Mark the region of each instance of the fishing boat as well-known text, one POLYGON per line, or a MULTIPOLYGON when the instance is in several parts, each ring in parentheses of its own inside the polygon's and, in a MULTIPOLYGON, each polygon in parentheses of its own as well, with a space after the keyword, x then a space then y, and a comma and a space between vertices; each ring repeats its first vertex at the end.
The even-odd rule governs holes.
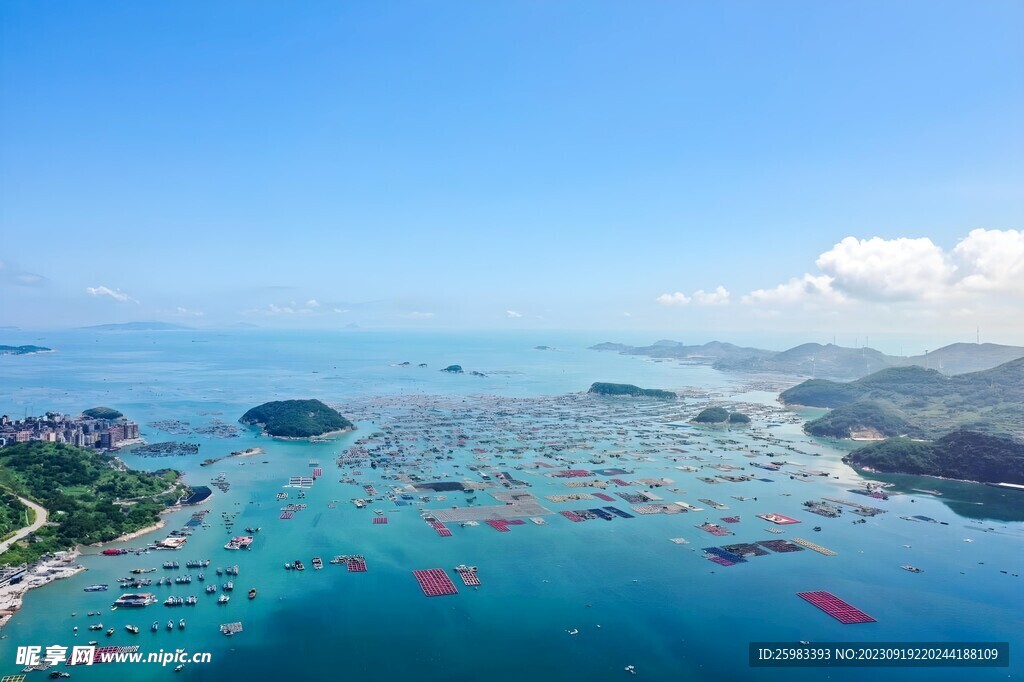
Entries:
POLYGON ((190 595, 186 600, 186 605, 196 605, 198 601, 198 598, 194 595, 190 595))
POLYGON ((159 627, 159 623, 158 621, 154 621, 151 627, 151 631, 155 632, 158 631, 159 627))
POLYGON ((94 631, 98 631, 103 629, 103 625, 102 623, 98 623, 89 626, 88 629, 94 631))
POLYGON ((109 588, 107 584, 94 584, 82 589, 86 592, 92 592, 105 591, 109 588))
POLYGON ((211 594, 216 592, 218 588, 215 584, 211 584, 206 586, 205 590, 207 594, 211 594))
POLYGON ((251 588, 248 594, 248 598, 251 600, 255 598, 257 594, 257 591, 254 587, 252 590, 251 588))
POLYGON ((303 571, 304 570, 304 566, 300 560, 295 560, 294 565, 294 569, 299 571, 303 571))
POLYGON ((922 569, 915 567, 911 565, 905 565, 900 567, 903 568, 901 569, 914 573, 918 573, 922 572, 922 569))
POLYGON ((144 607, 154 603, 158 600, 152 593, 126 593, 117 599, 112 606, 119 607, 123 606, 128 607, 144 607))
POLYGON ((138 634, 139 630, 140 629, 136 626, 130 624, 125 626, 125 629, 129 632, 133 634, 138 634))
POLYGON ((178 625, 179 629, 183 630, 184 628, 185 630, 186 623, 185 619, 180 619, 178 625))
POLYGON ((218 597, 217 603, 220 604, 227 604, 229 600, 229 596, 225 594, 223 594, 218 597))
POLYGON ((234 587, 233 582, 229 581, 224 584, 222 588, 225 592, 229 591, 233 591, 234 587))
POLYGON ((167 623, 166 628, 169 632, 170 631, 174 629, 174 624, 172 620, 168 620, 167 623))
POLYGON ((109 628, 106 632, 106 636, 111 636, 114 634, 115 630, 114 628, 109 628))
POLYGON ((319 570, 323 568, 323 563, 321 557, 314 557, 312 560, 312 565, 315 570, 319 570))
POLYGON ((181 663, 183 664, 179 664, 174 668, 174 672, 180 672, 185 666, 185 664, 181 663))

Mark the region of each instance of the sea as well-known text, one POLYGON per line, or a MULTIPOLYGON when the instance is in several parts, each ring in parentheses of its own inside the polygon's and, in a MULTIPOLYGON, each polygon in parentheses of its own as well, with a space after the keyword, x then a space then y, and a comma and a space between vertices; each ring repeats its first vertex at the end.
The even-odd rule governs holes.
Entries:
MULTIPOLYGON (((850 493, 865 480, 840 460, 850 446, 806 436, 800 423, 815 412, 779 413, 778 388, 801 379, 721 373, 707 366, 588 350, 608 334, 575 332, 472 333, 468 332, 285 331, 239 330, 5 332, 3 343, 50 346, 56 353, 0 357, 0 412, 14 417, 111 405, 139 424, 146 442, 198 442, 199 454, 166 458, 118 454, 133 469, 180 469, 187 483, 204 486, 221 473, 231 486, 206 502, 208 528, 197 527, 181 551, 104 557, 96 546, 83 549, 84 572, 30 592, 0 638, 0 676, 19 674, 18 646, 138 645, 141 652, 209 652, 209 663, 189 663, 178 673, 157 663, 56 667, 79 680, 412 680, 430 682, 553 680, 865 680, 1021 680, 1024 637, 1024 493, 917 477, 887 477, 893 494, 885 501, 850 493), (408 407, 414 420, 524 404, 495 416, 526 430, 536 409, 562 410, 565 436, 580 440, 597 427, 616 431, 585 450, 563 453, 581 468, 623 467, 626 479, 669 478, 674 483, 651 489, 667 501, 686 500, 704 511, 573 522, 557 513, 501 533, 486 525, 447 524, 453 536, 441 538, 419 513, 465 504, 462 492, 400 506, 384 498, 359 509, 350 502, 372 484, 382 493, 397 482, 381 470, 338 468, 336 457, 382 427, 377 421, 357 421, 357 430, 322 442, 275 440, 236 422, 246 410, 265 401, 313 397, 366 414, 408 407), (750 642, 1009 642, 1009 667, 752 667, 747 654, 750 642), (158 596, 199 594, 198 606, 111 610, 119 579, 133 568, 158 568, 149 577, 184 575, 186 559, 209 559, 207 582, 226 582, 213 568, 240 565, 230 603, 218 606, 199 584, 145 588, 158 596), (828 548, 837 556, 805 551, 758 556, 729 567, 713 563, 701 551, 707 546, 801 537, 828 548), (581 397, 596 380, 682 391, 677 419, 651 412, 644 400, 581 397), (747 404, 754 415, 750 428, 693 427, 687 420, 708 404, 747 404), (876 622, 844 625, 796 595, 819 590, 831 592, 874 617, 876 622), (837 520, 806 513, 803 502, 824 497, 851 500, 886 510, 862 523, 848 509, 837 520), (443 568, 459 588, 454 596, 425 597, 411 571, 443 568), (686 472, 676 467, 728 462, 758 477, 749 482, 712 484, 698 480, 721 471, 686 472), (702 460, 671 459, 680 453, 630 434, 648 421, 702 460), (363 554, 369 571, 354 574, 332 564, 313 571, 312 556, 363 554), (607 401, 607 422, 572 420, 573 400, 607 401), (259 527, 252 550, 232 552, 222 546, 248 526, 259 527), (310 475, 312 459, 324 472, 300 501, 288 478, 310 475), (782 513, 801 521, 773 535, 760 513, 782 513), (458 564, 477 566, 481 587, 465 587, 452 570, 458 564), (188 431, 218 421, 240 428, 233 438, 188 431), (251 447, 264 448, 263 456, 229 458, 203 468, 199 462, 251 447), (794 463, 778 473, 750 467, 770 455, 794 463), (727 525, 736 535, 719 539, 695 527, 706 521, 727 525), (290 520, 278 518, 287 502, 308 505, 290 520), (226 638, 219 625, 242 622, 243 632, 226 638), (99 622, 116 630, 109 638, 86 627, 99 622), (167 619, 186 618, 186 629, 165 630, 167 619), (799 467, 827 472, 826 476, 791 476, 799 467), (600 466, 587 460, 601 453, 619 453, 600 466), (697 501, 703 497, 729 506, 721 512, 697 501), (93 583, 108 583, 109 592, 83 593, 93 583), (283 567, 297 558, 307 566, 301 573, 283 567), (463 375, 438 371, 452 363, 464 367, 463 375), (159 568, 171 559, 181 562, 178 572, 159 568), (390 523, 373 524, 379 508, 390 523)), ((476 444, 471 421, 464 430, 467 444, 437 466, 451 481, 476 475, 465 466, 483 463, 514 472, 551 511, 613 505, 633 514, 625 500, 555 503, 546 496, 596 491, 570 488, 548 468, 527 466, 542 456, 497 460, 495 443, 476 444)), ((171 513, 166 528, 116 547, 142 547, 183 526, 195 509, 171 513)), ((485 489, 474 504, 498 504, 485 489)), ((29 672, 27 680, 46 679, 47 672, 29 672)))

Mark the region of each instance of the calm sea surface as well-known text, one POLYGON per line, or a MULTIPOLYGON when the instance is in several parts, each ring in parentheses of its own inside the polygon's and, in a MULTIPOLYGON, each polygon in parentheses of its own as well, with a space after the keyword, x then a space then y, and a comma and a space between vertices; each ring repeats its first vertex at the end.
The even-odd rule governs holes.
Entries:
MULTIPOLYGON (((188 665, 179 675, 157 665, 74 667, 74 680, 197 680, 330 679, 447 681, 592 680, 817 680, 821 679, 988 680, 1022 679, 1023 586, 1024 526, 1019 520, 1024 497, 926 479, 900 480, 904 493, 878 503, 848 492, 860 480, 828 442, 811 441, 795 423, 773 424, 757 417, 751 431, 711 432, 681 427, 692 442, 755 474, 741 448, 769 449, 754 433, 783 439, 803 454, 774 446, 780 458, 831 473, 805 482, 764 471, 767 481, 712 485, 676 468, 667 451, 646 460, 587 465, 594 451, 571 453, 581 467, 623 466, 635 472, 623 478, 670 477, 684 493, 659 492, 668 501, 685 500, 707 511, 576 523, 552 514, 545 526, 516 526, 508 533, 450 523, 454 537, 441 538, 418 517, 418 503, 400 508, 385 500, 359 510, 348 501, 366 494, 361 486, 339 482, 353 472, 335 467, 336 455, 380 426, 361 422, 357 431, 326 443, 278 442, 247 429, 229 439, 166 433, 147 424, 160 420, 181 420, 198 427, 217 419, 233 424, 246 409, 269 400, 311 397, 338 404, 430 405, 431 400, 483 410, 490 396, 531 399, 534 404, 584 390, 596 380, 672 389, 704 389, 715 399, 774 405, 775 394, 749 378, 710 369, 585 350, 602 336, 535 333, 512 334, 229 332, 81 333, 5 333, 3 343, 49 345, 59 353, 0 358, 0 412, 16 417, 50 411, 74 413, 96 405, 114 406, 139 423, 148 442, 177 440, 201 443, 198 456, 161 458, 121 455, 135 469, 178 468, 197 486, 223 471, 232 487, 207 503, 209 528, 197 530, 181 552, 119 557, 82 556, 88 571, 30 593, 0 639, 0 675, 14 674, 17 645, 138 644, 143 652, 181 649, 212 652, 213 663, 188 665), (749 669, 748 641, 1010 641, 1012 666, 993 669, 749 669), (174 558, 182 571, 157 571, 154 576, 183 574, 186 559, 211 558, 213 566, 240 565, 233 599, 222 607, 202 592, 202 585, 147 588, 159 596, 199 594, 199 606, 110 611, 118 576, 174 558), (702 558, 701 547, 802 536, 838 552, 834 558, 808 551, 759 557, 725 568, 702 558), (877 618, 876 624, 843 625, 795 596, 795 592, 827 589, 877 618), (888 512, 856 525, 852 513, 832 520, 805 513, 801 503, 824 495, 882 506, 888 512), (325 472, 302 501, 309 508, 284 522, 275 498, 291 476, 310 475, 309 460, 318 460, 325 472), (425 598, 410 572, 424 568, 445 568, 461 588, 456 596, 425 598), (261 526, 252 552, 228 552, 221 547, 231 535, 220 520, 223 512, 236 515, 234 527, 261 526), (354 575, 335 565, 313 572, 309 558, 357 552, 365 555, 370 571, 354 575), (742 517, 729 539, 714 538, 694 525, 735 513, 742 517), (784 513, 802 520, 776 537, 755 514, 784 513), (477 591, 463 586, 450 569, 461 563, 478 566, 483 585, 477 591), (252 446, 264 447, 265 456, 227 459, 205 469, 198 462, 252 446), (187 630, 149 632, 151 621, 187 618, 187 630), (218 633, 218 624, 241 620, 245 632, 229 639, 218 633), (85 629, 99 621, 117 631, 109 639, 85 629), (388 526, 372 525, 373 508, 387 509, 388 526), (299 557, 308 567, 303 573, 284 570, 283 564, 299 557), (448 375, 437 369, 457 362, 468 374, 448 375), (709 510, 700 497, 728 504, 729 511, 709 510), (108 593, 83 593, 91 583, 110 583, 108 593), (902 520, 911 515, 929 516, 940 524, 902 520), (912 492, 914 487, 944 492, 941 497, 912 492), (904 563, 922 567, 920 575, 899 569, 904 563), (124 632, 128 622, 141 626, 139 636, 124 632), (244 598, 250 586, 260 591, 255 601, 244 598)), ((630 511, 624 501, 553 504, 544 496, 577 492, 538 470, 521 472, 546 507, 556 510, 612 505, 630 511)), ((140 547, 185 524, 190 511, 168 516, 168 528, 127 544, 140 547)), ((368 468, 356 479, 384 491, 390 483, 368 468)), ((442 510, 464 499, 456 493, 421 506, 442 510)), ((681 410, 694 415, 706 400, 689 397, 681 410)), ((474 463, 471 443, 454 461, 474 463)), ((595 451, 616 449, 613 439, 595 444, 595 451)), ((506 461, 502 470, 540 457, 506 461)), ((483 491, 476 504, 496 503, 483 491)), ((454 481, 472 473, 450 469, 454 481)))

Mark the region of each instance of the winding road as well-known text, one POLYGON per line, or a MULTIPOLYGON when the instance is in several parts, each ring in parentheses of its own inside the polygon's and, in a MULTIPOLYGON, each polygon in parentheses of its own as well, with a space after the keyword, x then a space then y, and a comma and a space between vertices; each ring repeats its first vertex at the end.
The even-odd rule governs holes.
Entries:
POLYGON ((32 501, 19 497, 21 502, 35 511, 36 516, 35 520, 31 525, 24 527, 18 531, 10 538, 0 543, 0 555, 11 547, 14 543, 26 537, 40 528, 47 522, 47 510, 32 501))

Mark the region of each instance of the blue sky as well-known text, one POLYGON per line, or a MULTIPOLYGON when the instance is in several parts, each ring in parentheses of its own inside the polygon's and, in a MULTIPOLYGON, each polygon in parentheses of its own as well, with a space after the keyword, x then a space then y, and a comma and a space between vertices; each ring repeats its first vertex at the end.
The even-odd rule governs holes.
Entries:
POLYGON ((33 328, 158 318, 202 326, 247 322, 266 326, 622 329, 675 337, 778 330, 957 334, 983 325, 994 341, 1024 342, 1024 5, 1014 2, 727 2, 586 2, 74 3, 4 2, 0 10, 0 323, 33 328))

